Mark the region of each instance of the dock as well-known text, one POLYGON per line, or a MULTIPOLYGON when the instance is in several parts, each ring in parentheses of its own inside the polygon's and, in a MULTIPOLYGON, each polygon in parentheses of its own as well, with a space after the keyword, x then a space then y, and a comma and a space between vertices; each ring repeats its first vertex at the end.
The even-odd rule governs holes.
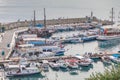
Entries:
POLYGON ((24 26, 24 28, 20 28, 6 31, 4 34, 4 35, 0 44, 0 52, 1 54, 3 50, 5 54, 4 55, 0 55, 0 59, 8 59, 13 49, 13 47, 15 39, 15 32, 20 31, 26 29, 24 26), (10 46, 8 48, 8 43, 10 46))

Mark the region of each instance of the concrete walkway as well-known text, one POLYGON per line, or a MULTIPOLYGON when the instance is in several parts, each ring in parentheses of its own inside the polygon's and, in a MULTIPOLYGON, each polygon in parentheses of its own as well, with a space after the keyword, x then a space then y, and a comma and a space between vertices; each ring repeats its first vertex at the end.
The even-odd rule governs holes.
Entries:
MULTIPOLYGON (((6 46, 9 44, 11 44, 13 38, 14 32, 19 31, 17 30, 28 29, 24 27, 15 29, 7 31, 6 31, 3 37, 1 42, 0 43, 0 60, 4 58, 6 58, 6 57, 8 54, 10 50, 11 49, 6 46), (5 53, 5 55, 3 56, 1 55, 2 53, 3 50, 5 53)), ((11 47, 11 46, 10 45, 10 47, 11 47)))

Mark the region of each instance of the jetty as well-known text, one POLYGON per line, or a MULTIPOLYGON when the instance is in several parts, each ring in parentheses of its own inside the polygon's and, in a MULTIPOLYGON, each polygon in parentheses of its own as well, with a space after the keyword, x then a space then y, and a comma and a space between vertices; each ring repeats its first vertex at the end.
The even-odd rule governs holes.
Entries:
POLYGON ((28 29, 24 27, 23 29, 23 27, 21 28, 9 30, 5 32, 1 42, 0 45, 0 53, 4 52, 4 54, 0 56, 0 59, 8 59, 14 47, 15 42, 16 32, 25 30, 28 29))
MULTIPOLYGON (((46 26, 53 25, 60 25, 69 24, 73 24, 86 23, 88 21, 89 17, 85 17, 81 18, 64 18, 52 19, 46 20, 46 26)), ((15 22, 12 22, 4 24, 1 23, 1 26, 4 26, 6 30, 8 30, 21 27, 26 27, 30 26, 31 23, 34 23, 34 20, 30 20, 32 21, 28 20, 22 21, 19 20, 15 22)), ((102 20, 95 17, 93 17, 92 22, 102 23, 100 24, 105 25, 110 25, 111 23, 111 21, 106 20, 102 20)), ((36 20, 36 24, 44 24, 44 20, 36 20)), ((33 24, 32 26, 34 26, 33 24)))

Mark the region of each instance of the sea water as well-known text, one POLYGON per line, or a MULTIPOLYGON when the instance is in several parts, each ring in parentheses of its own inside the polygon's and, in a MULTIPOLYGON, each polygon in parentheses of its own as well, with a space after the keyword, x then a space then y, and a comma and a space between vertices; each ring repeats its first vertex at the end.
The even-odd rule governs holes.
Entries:
MULTIPOLYGON (((97 60, 94 60, 93 64, 88 67, 79 67, 77 71, 77 74, 71 74, 69 70, 63 70, 55 71, 50 68, 49 67, 49 72, 47 72, 43 73, 43 76, 39 75, 41 74, 29 76, 20 77, 16 77, 8 78, 8 80, 48 80, 46 79, 51 80, 86 80, 84 79, 90 77, 91 74, 97 72, 104 72, 105 69, 111 66, 109 65, 105 65, 107 64, 102 63, 100 59, 95 59, 97 60)), ((69 44, 65 44, 65 51, 66 49, 65 55, 77 55, 75 54, 79 55, 78 54, 82 55, 87 52, 97 53, 100 52, 112 52, 110 53, 114 52, 112 53, 116 52, 115 53, 120 49, 120 45, 118 44, 120 41, 120 40, 115 40, 103 42, 100 42, 96 40, 96 41, 87 42, 83 43, 69 44)), ((66 35, 69 34, 67 33, 72 34, 77 32, 73 31, 72 32, 67 32, 57 33, 53 35, 60 36, 63 34, 65 35, 66 33, 66 35)))

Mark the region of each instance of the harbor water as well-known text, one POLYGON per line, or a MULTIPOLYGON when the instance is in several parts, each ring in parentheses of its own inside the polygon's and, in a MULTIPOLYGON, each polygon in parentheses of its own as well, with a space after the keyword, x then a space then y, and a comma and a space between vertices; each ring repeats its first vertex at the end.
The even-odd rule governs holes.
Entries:
MULTIPOLYGON (((91 74, 97 72, 104 72, 105 68, 110 67, 110 65, 102 64, 104 63, 100 61, 102 60, 97 59, 95 60, 94 60, 93 64, 88 67, 79 67, 79 69, 75 71, 77 71, 77 74, 71 74, 69 70, 65 71, 67 70, 63 70, 55 71, 50 68, 49 71, 50 72, 46 72, 42 73, 43 75, 42 77, 40 74, 31 76, 17 77, 8 78, 8 80, 69 80, 67 79, 72 80, 86 80, 84 79, 90 77, 91 74)), ((87 42, 83 43, 69 44, 65 44, 65 51, 66 49, 65 55, 74 55, 78 54, 76 55, 80 54, 81 55, 85 53, 86 52, 90 52, 94 53, 106 51, 107 52, 117 52, 119 49, 120 45, 118 44, 120 41, 120 40, 115 40, 111 41, 101 42, 94 40, 96 41, 87 42)), ((74 31, 70 32, 62 32, 54 34, 54 35, 59 36, 63 35, 67 34, 65 35, 70 34, 68 35, 75 33, 74 31)))

